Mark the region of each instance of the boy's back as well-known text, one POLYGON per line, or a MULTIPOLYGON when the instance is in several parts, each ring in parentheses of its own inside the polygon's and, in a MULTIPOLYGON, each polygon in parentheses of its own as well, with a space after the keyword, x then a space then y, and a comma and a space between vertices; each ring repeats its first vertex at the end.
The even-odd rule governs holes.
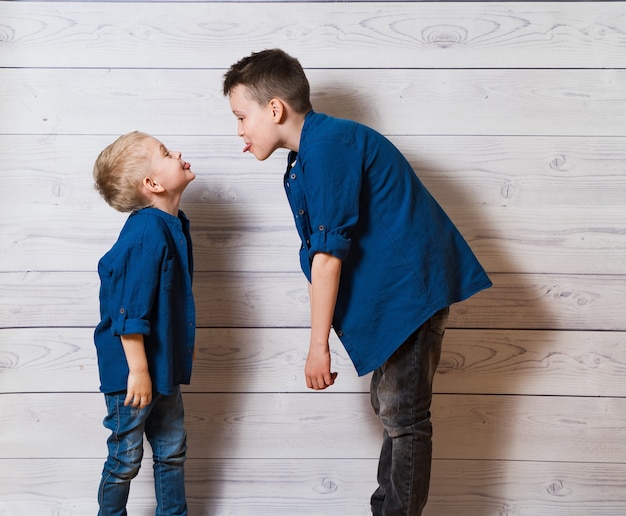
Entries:
POLYGON ((312 257, 319 252, 329 253, 343 259, 342 272, 334 319, 335 328, 360 374, 366 374, 380 365, 424 321, 440 309, 463 300, 492 284, 455 226, 419 180, 406 159, 390 141, 372 129, 352 121, 338 119, 310 111, 306 116, 298 152, 289 155, 290 166, 285 177, 286 191, 303 244, 301 251, 302 269, 310 281, 312 257))

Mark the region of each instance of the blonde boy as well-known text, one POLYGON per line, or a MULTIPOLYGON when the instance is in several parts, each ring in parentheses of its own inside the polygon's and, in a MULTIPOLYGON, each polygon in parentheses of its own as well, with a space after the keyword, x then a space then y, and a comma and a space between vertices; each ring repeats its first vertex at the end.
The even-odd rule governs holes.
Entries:
POLYGON ((98 493, 99 516, 125 515, 131 481, 139 471, 143 454, 143 435, 147 437, 153 452, 157 515, 187 515, 183 467, 186 455, 186 433, 184 427, 184 412, 180 386, 190 382, 195 334, 195 310, 192 289, 193 258, 188 219, 179 208, 182 193, 195 176, 180 152, 170 151, 158 140, 144 133, 132 132, 119 138, 101 152, 94 165, 95 186, 107 203, 118 211, 130 213, 116 243, 101 259, 98 265, 100 280, 100 322, 95 330, 94 338, 97 351, 101 386, 108 412, 103 424, 111 433, 107 441, 108 452, 98 493))

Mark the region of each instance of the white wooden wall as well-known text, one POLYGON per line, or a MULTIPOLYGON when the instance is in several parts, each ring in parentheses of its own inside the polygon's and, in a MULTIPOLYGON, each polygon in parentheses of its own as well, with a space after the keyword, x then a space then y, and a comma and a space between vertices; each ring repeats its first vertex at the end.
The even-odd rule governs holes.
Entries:
MULTIPOLYGON (((383 2, 370 3, 250 2, 0 2, 0 515, 88 515, 96 513, 95 494, 106 449, 92 330, 98 319, 96 262, 114 241, 125 218, 108 207, 92 189, 91 166, 99 151, 120 134, 138 128, 181 150, 197 174, 182 206, 192 220, 195 246, 199 352, 192 384, 185 392, 189 438, 188 491, 191 515, 368 515, 381 431, 369 407, 368 378, 358 378, 336 338, 332 342, 338 384, 324 393, 306 391, 302 374, 308 343, 308 301, 305 281, 298 270, 297 239, 282 189, 283 152, 262 163, 242 153, 234 119, 221 92, 221 77, 231 63, 253 51, 278 46, 298 57, 309 75, 316 110, 359 120, 387 134, 407 155, 419 175, 454 219, 493 278, 495 287, 453 308, 434 397, 435 450, 428 516, 624 516, 626 503, 626 2, 383 2)), ((131 515, 154 514, 149 457, 131 492, 131 515)))

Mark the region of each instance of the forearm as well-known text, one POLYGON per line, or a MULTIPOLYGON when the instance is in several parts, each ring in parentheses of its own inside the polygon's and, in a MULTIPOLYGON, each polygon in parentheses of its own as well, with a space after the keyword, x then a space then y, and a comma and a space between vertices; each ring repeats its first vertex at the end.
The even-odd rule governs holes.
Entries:
POLYGON ((334 313, 338 291, 342 264, 341 260, 329 254, 323 253, 317 253, 313 259, 311 275, 312 281, 309 287, 311 316, 311 346, 328 346, 328 340, 334 313))
POLYGON ((334 383, 336 373, 331 373, 331 360, 328 340, 334 312, 338 290, 341 270, 341 261, 331 255, 319 253, 314 256, 312 267, 312 280, 309 286, 311 313, 311 332, 308 355, 305 367, 305 374, 307 386, 315 390, 324 389, 334 383))
POLYGON ((152 384, 145 349, 144 336, 140 334, 133 334, 129 335, 122 335, 121 339, 129 369, 129 374, 127 384, 127 392, 124 404, 129 405, 141 409, 148 405, 152 400, 152 384))
POLYGON ((148 373, 148 364, 145 350, 144 337, 142 334, 121 335, 122 345, 125 353, 130 372, 135 374, 148 373))

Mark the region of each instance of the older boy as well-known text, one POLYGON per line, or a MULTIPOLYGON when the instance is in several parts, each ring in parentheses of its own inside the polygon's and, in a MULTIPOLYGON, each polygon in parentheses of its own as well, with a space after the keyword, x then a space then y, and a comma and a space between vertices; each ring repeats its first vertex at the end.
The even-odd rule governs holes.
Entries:
POLYGON ((95 331, 95 336, 101 385, 108 411, 103 425, 112 432, 108 440, 108 457, 104 467, 98 495, 101 516, 125 515, 131 480, 136 476, 141 466, 144 432, 153 450, 157 515, 187 515, 183 467, 186 455, 186 436, 180 385, 190 383, 195 333, 195 310, 192 289, 193 258, 189 222, 179 207, 182 193, 195 176, 179 152, 170 151, 158 140, 144 133, 134 132, 121 137, 102 151, 94 165, 95 186, 107 203, 118 211, 131 213, 114 246, 99 261, 101 320, 95 331))
POLYGON ((301 241, 300 264, 309 282, 311 305, 311 331, 305 374, 308 388, 323 389, 333 384, 337 375, 331 371, 328 337, 332 325, 360 375, 373 371, 371 386, 372 405, 384 428, 378 475, 379 486, 371 498, 372 514, 394 516, 421 514, 428 494, 432 450, 430 412, 433 378, 440 356, 441 344, 450 304, 464 300, 492 284, 455 226, 417 178, 408 162, 389 140, 373 130, 352 121, 336 119, 313 111, 310 101, 309 83, 298 61, 277 48, 252 54, 233 65, 224 76, 223 90, 238 121, 238 133, 245 142, 244 152, 250 152, 259 160, 264 160, 280 147, 290 150, 284 184, 301 241))

